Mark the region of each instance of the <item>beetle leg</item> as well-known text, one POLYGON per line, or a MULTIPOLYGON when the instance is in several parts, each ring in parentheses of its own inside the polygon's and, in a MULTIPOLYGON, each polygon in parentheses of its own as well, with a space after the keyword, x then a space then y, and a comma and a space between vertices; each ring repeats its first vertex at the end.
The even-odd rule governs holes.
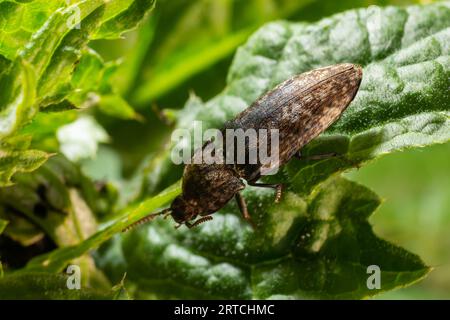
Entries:
POLYGON ((244 198, 243 197, 240 193, 236 193, 235 198, 238 205, 240 211, 244 219, 250 223, 255 230, 256 227, 254 223, 248 211, 247 205, 244 198))
POLYGON ((281 199, 283 189, 283 185, 281 184, 268 184, 252 182, 247 183, 251 186, 258 187, 267 188, 271 188, 276 190, 275 203, 279 203, 281 199))
MULTIPOLYGON (((191 229, 207 221, 209 221, 213 220, 213 217, 209 216, 206 216, 199 219, 193 223, 187 222, 189 221, 184 222, 184 224, 185 225, 190 229, 191 229)), ((182 224, 178 224, 178 225, 174 227, 177 229, 181 226, 184 225, 182 224)))

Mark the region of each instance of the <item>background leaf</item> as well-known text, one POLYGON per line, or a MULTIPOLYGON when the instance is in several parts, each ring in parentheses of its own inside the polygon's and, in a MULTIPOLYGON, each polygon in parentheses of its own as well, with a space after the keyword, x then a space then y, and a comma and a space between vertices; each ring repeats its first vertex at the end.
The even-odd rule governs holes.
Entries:
POLYGON ((35 150, 11 150, 7 148, 0 148, 0 186, 6 186, 11 184, 11 178, 15 173, 20 172, 30 172, 36 169, 44 163, 49 157, 49 155, 43 152, 35 150))
MULTIPOLYGON (((23 268, 31 258, 37 255, 49 252, 59 247, 65 247, 79 244, 96 232, 98 228, 98 221, 114 209, 116 197, 115 191, 109 183, 96 184, 82 174, 79 168, 64 158, 58 156, 51 159, 43 166, 31 174, 21 174, 16 176, 14 185, 0 189, 0 219, 8 220, 9 224, 0 238, 0 254, 5 272, 8 276, 15 270, 23 268)), ((82 274, 81 282, 83 287, 91 287, 100 290, 110 290, 112 285, 99 269, 97 269, 92 258, 88 255, 80 256, 69 261, 80 267, 82 274)))
POLYGON ((127 0, 129 1, 112 1, 106 5, 105 20, 94 38, 103 39, 119 38, 124 33, 136 27, 138 24, 144 17, 148 10, 152 9, 155 3, 155 0, 137 0, 133 1, 127 0))
POLYGON ((4 220, 0 220, 0 234, 3 232, 6 227, 8 223, 8 221, 4 220))
POLYGON ((113 297, 113 293, 102 292, 94 289, 68 290, 67 287, 67 277, 60 275, 56 275, 41 273, 31 273, 24 275, 14 275, 6 276, 0 280, 0 299, 38 300, 61 300, 65 299, 78 300, 101 300, 110 299, 113 297))
MULTIPOLYGON (((239 217, 240 213, 234 204, 214 215, 214 221, 191 230, 184 228, 175 230, 171 224, 156 221, 120 240, 112 241, 104 259, 99 259, 100 266, 107 271, 112 269, 111 264, 121 260, 128 273, 128 279, 138 285, 140 291, 154 293, 157 297, 226 298, 255 299, 280 298, 362 298, 381 292, 367 289, 367 267, 374 264, 379 265, 382 271, 382 290, 389 290, 420 279, 428 272, 428 268, 415 256, 376 237, 366 220, 379 204, 379 198, 366 188, 341 178, 331 178, 309 198, 299 197, 295 189, 285 194, 281 205, 273 204, 273 194, 253 188, 244 193, 257 228, 253 229, 239 217)), ((114 270, 122 270, 115 265, 114 270)))
POLYGON ((448 208, 450 201, 449 177, 450 173, 447 169, 446 155, 450 152, 450 143, 437 145, 423 149, 414 149, 389 155, 380 160, 369 164, 356 171, 345 174, 351 179, 368 186, 377 192, 384 200, 377 213, 371 217, 370 221, 378 235, 408 250, 417 254, 429 265, 433 267, 433 271, 421 282, 409 287, 380 295, 380 299, 449 299, 450 255, 447 249, 449 245, 447 231, 450 220, 448 208))
POLYGON ((160 9, 148 26, 158 28, 158 32, 153 40, 156 47, 148 52, 149 57, 143 66, 144 70, 140 77, 137 88, 130 95, 137 106, 143 106, 166 94, 190 78, 232 54, 239 45, 243 43, 254 30, 263 22, 280 18, 286 18, 298 11, 312 0, 290 1, 279 0, 273 1, 235 1, 231 0, 221 1, 202 0, 194 2, 168 1, 159 2, 160 9), (176 16, 174 26, 165 26, 165 19, 176 16), (195 38, 186 37, 191 34, 196 34, 195 38))
POLYGON ((180 183, 168 189, 157 196, 141 203, 130 213, 127 211, 125 215, 110 225, 99 231, 86 240, 75 246, 61 248, 44 255, 37 257, 30 262, 23 272, 27 273, 31 271, 59 272, 69 262, 78 257, 99 246, 116 234, 122 232, 126 227, 142 218, 159 207, 164 205, 175 198, 180 191, 180 183))
MULTIPOLYGON (((67 1, 50 1, 33 0, 24 2, 0 1, 0 13, 0 139, 13 138, 19 135, 18 131, 30 123, 40 110, 53 111, 64 111, 76 108, 85 108, 99 105, 101 110, 110 115, 126 119, 137 119, 138 115, 134 111, 116 92, 110 83, 111 75, 115 69, 115 63, 106 63, 93 51, 86 47, 95 34, 97 38, 118 36, 134 28, 153 6, 154 0, 138 1, 107 1, 99 0, 67 1)), ((17 151, 14 146, 9 150, 2 151, 0 173, 0 185, 10 184, 10 179, 15 172, 32 171, 45 162, 47 155, 41 151, 23 150, 17 151)), ((36 133, 35 144, 43 147, 56 148, 54 141, 36 141, 36 138, 46 138, 57 129, 53 122, 53 129, 48 131, 45 137, 36 133)))
MULTIPOLYGON (((8 224, 8 221, 0 219, 0 236, 8 224)), ((1 260, 0 261, 0 279, 3 278, 4 274, 3 266, 1 260)))

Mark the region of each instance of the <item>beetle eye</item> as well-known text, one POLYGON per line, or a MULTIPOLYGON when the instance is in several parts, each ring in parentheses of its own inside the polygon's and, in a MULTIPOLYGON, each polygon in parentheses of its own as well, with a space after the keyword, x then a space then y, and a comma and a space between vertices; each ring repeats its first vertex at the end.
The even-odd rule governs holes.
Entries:
POLYGON ((183 223, 188 220, 189 220, 189 216, 186 213, 186 204, 182 197, 178 196, 179 197, 175 198, 171 206, 172 212, 171 210, 171 215, 174 220, 178 223, 183 223))
POLYGON ((177 210, 172 210, 171 215, 174 220, 178 223, 182 223, 186 221, 187 219, 186 215, 183 211, 177 210))

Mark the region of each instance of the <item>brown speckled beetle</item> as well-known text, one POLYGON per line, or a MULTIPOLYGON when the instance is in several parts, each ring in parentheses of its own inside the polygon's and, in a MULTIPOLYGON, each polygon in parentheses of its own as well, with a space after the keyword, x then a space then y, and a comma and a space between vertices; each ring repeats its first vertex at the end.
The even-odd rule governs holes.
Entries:
MULTIPOLYGON (((295 76, 285 81, 261 97, 248 108, 242 112, 233 120, 226 123, 223 130, 228 128, 257 129, 278 129, 279 135, 279 157, 277 162, 271 164, 271 169, 281 166, 286 163, 294 156, 299 155, 300 149, 325 130, 336 121, 354 98, 359 88, 362 77, 362 67, 352 64, 339 64, 318 69, 295 76)), ((276 189, 276 203, 281 199, 282 184, 265 184, 257 182, 261 175, 261 163, 251 165, 245 164, 223 164, 187 164, 184 169, 182 188, 182 194, 175 198, 170 207, 158 213, 152 214, 135 223, 127 229, 150 220, 159 215, 172 216, 179 226, 183 224, 190 228, 212 219, 211 215, 224 207, 234 196, 245 220, 252 222, 245 201, 240 192, 246 186, 241 179, 245 179, 250 186, 276 189)), ((199 150, 195 150, 194 157, 213 141, 209 141, 199 150)), ((253 148, 258 146, 246 144, 246 154, 253 148)))

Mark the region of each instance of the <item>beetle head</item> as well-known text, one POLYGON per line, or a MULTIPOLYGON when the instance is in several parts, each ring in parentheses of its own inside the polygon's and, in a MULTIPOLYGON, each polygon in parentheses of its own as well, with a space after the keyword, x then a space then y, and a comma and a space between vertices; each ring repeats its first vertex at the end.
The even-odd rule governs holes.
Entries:
POLYGON ((177 228, 184 224, 185 225, 190 228, 197 226, 207 221, 212 220, 212 217, 208 216, 203 217, 194 222, 190 222, 195 219, 198 215, 200 213, 197 206, 195 202, 188 202, 181 196, 176 197, 172 203, 170 208, 162 210, 161 212, 151 214, 143 218, 132 224, 123 230, 124 232, 128 231, 137 226, 144 223, 151 221, 155 218, 159 216, 164 216, 165 219, 169 214, 178 223, 177 228))
POLYGON ((171 210, 171 215, 172 217, 177 223, 182 224, 189 221, 193 219, 197 216, 197 211, 194 205, 189 202, 185 201, 185 200, 182 195, 176 197, 172 203, 170 208, 171 210))

